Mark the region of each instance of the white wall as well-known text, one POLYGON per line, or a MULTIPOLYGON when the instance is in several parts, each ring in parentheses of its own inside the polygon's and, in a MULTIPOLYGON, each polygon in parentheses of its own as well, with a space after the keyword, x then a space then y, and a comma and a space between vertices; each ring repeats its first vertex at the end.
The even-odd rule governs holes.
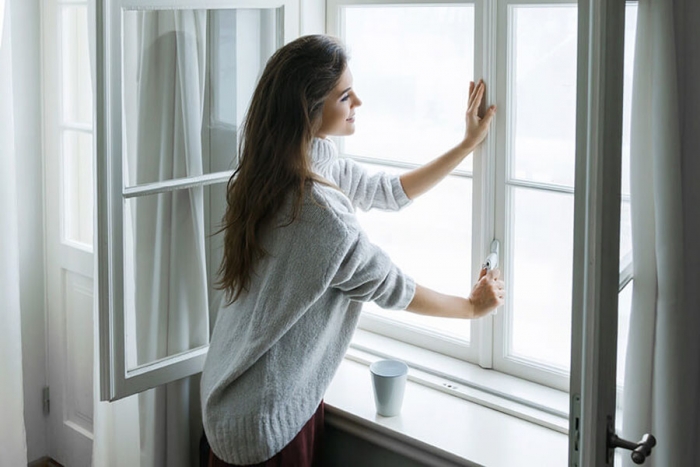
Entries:
POLYGON ((300 9, 301 16, 300 21, 300 31, 301 35, 324 33, 325 31, 325 0, 301 0, 300 9))
POLYGON ((17 154, 21 155, 17 160, 17 176, 19 225, 20 289, 21 296, 25 418, 27 441, 27 457, 30 462, 48 454, 47 425, 42 406, 42 388, 47 384, 46 361, 44 251, 43 228, 43 182, 41 140, 41 66, 40 43, 40 0, 11 0, 15 123, 15 144, 17 154))

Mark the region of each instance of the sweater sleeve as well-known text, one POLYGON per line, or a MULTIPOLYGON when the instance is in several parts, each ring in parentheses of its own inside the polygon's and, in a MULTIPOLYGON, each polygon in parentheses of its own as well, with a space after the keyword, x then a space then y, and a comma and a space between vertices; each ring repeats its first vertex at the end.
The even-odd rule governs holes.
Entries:
POLYGON ((393 175, 382 172, 370 175, 364 168, 353 160, 348 158, 342 158, 337 160, 331 172, 331 177, 345 195, 351 200, 352 204, 365 211, 375 208, 388 211, 397 211, 408 205, 411 201, 407 196, 402 186, 398 175, 393 175))
POLYGON ((411 301, 415 293, 415 282, 411 277, 404 274, 391 260, 387 253, 375 245, 371 243, 363 231, 357 230, 349 241, 340 258, 337 269, 332 277, 330 286, 339 290, 352 300, 364 302, 373 301, 383 308, 390 309, 405 309, 411 301))

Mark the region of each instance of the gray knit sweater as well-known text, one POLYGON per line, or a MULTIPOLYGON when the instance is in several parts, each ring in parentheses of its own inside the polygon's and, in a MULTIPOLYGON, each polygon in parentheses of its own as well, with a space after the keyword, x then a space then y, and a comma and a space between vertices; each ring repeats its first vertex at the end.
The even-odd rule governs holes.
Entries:
MULTIPOLYGON (((395 266, 385 252, 370 242, 356 220, 354 206, 366 209, 398 210, 410 202, 402 188, 397 176, 379 174, 370 176, 353 160, 338 158, 334 143, 326 139, 314 139, 310 155, 316 172, 339 187, 343 192, 316 183, 307 191, 300 216, 293 224, 270 230, 262 239, 267 255, 256 265, 250 288, 230 306, 222 307, 219 311, 201 380, 201 398, 204 429, 213 452, 222 460, 237 465, 260 463, 272 457, 291 441, 315 412, 347 349, 359 317, 362 302, 373 301, 386 309, 405 309, 415 293, 415 282, 395 266)), ((290 202, 280 211, 278 226, 289 214, 292 206, 290 202)))

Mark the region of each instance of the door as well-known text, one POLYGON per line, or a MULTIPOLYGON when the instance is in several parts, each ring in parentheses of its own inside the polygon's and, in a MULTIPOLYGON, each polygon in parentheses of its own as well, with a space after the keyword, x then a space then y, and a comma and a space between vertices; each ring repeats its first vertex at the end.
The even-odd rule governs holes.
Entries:
POLYGON ((91 465, 93 427, 93 236, 92 189, 93 118, 88 45, 88 0, 51 0, 43 3, 44 149, 46 245, 48 388, 45 392, 45 409, 48 413, 49 433, 49 455, 64 466, 87 466, 91 465))

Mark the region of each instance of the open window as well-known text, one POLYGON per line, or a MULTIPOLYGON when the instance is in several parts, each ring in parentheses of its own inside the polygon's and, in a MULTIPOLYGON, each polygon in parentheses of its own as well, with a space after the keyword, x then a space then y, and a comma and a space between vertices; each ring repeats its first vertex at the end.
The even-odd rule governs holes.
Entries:
MULTIPOLYGON (((427 317, 366 306, 360 326, 367 330, 564 391, 568 390, 570 368, 574 234, 574 173, 576 157, 578 3, 574 0, 515 0, 448 2, 426 0, 419 3, 388 0, 327 0, 327 32, 341 36, 350 50, 354 87, 364 104, 358 111, 357 132, 351 137, 339 140, 340 153, 361 162, 369 171, 401 172, 423 164, 462 140, 469 80, 483 78, 488 86, 485 101, 498 105, 498 115, 484 144, 433 190, 400 213, 357 213, 371 239, 389 252, 393 259, 420 283, 444 292, 467 296, 494 239, 500 240, 500 266, 509 290, 505 306, 496 314, 473 322, 427 317)), ((630 307, 631 245, 629 202, 629 123, 632 64, 636 21, 636 3, 628 3, 625 36, 623 168, 620 257, 620 346, 625 346, 630 307)), ((624 369, 624 352, 620 352, 619 375, 624 369)))
POLYGON ((224 0, 207 2, 207 9, 200 9, 196 1, 158 1, 118 0, 97 3, 97 178, 100 344, 101 400, 114 400, 202 371, 220 293, 213 287, 221 255, 220 236, 215 235, 226 205, 226 184, 236 164, 238 131, 257 80, 268 58, 277 48, 298 36, 299 10, 298 0, 224 0))

